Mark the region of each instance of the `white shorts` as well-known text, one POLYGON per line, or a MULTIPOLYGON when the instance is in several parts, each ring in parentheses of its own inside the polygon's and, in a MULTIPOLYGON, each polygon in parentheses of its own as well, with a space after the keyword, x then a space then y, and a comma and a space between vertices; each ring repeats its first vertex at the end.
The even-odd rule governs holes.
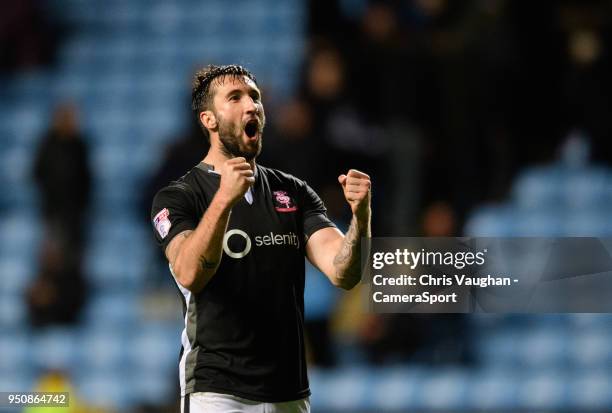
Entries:
POLYGON ((310 413, 310 403, 309 398, 294 401, 273 403, 269 403, 254 401, 231 395, 209 392, 196 392, 181 398, 181 413, 310 413), (188 400, 188 405, 185 407, 185 400, 188 400))

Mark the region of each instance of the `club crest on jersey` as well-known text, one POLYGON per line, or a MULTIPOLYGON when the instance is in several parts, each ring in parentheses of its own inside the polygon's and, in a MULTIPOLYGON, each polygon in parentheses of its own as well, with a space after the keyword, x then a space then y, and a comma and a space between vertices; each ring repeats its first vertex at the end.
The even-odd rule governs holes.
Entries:
POLYGON ((298 209, 293 199, 288 195, 286 191, 273 191, 274 201, 276 211, 283 212, 292 212, 298 209))
POLYGON ((169 219, 169 212, 167 208, 163 208, 154 218, 153 221, 155 228, 163 240, 167 236, 171 227, 171 222, 169 219))

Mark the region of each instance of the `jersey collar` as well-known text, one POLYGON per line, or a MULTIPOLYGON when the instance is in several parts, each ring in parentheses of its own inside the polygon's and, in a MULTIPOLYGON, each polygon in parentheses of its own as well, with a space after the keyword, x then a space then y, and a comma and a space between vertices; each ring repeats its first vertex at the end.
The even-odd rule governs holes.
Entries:
MULTIPOLYGON (((218 171, 214 170, 214 166, 201 161, 196 167, 206 172, 217 175, 221 175, 218 171)), ((258 176, 258 168, 256 163, 254 174, 254 176, 257 182, 258 176)))

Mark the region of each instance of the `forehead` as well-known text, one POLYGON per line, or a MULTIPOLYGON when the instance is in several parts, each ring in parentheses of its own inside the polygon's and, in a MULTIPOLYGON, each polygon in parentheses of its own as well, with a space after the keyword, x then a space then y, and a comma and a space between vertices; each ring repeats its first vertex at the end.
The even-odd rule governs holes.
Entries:
POLYGON ((247 91, 254 90, 260 91, 253 80, 246 76, 223 75, 213 80, 213 84, 211 85, 215 94, 223 95, 225 93, 238 89, 247 91))

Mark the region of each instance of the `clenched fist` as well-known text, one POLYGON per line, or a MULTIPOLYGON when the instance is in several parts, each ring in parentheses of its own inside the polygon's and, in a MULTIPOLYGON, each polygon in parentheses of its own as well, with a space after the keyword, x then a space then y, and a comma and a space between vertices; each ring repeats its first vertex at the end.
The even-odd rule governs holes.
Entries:
POLYGON ((342 174, 337 178, 343 189, 344 195, 351 208, 353 215, 358 218, 365 218, 369 217, 370 211, 371 187, 370 177, 366 174, 354 169, 350 169, 347 174, 342 174))
POLYGON ((237 157, 225 161, 220 169, 221 179, 219 191, 222 196, 228 201, 231 206, 235 205, 255 182, 254 173, 249 163, 247 163, 245 157, 237 157))

